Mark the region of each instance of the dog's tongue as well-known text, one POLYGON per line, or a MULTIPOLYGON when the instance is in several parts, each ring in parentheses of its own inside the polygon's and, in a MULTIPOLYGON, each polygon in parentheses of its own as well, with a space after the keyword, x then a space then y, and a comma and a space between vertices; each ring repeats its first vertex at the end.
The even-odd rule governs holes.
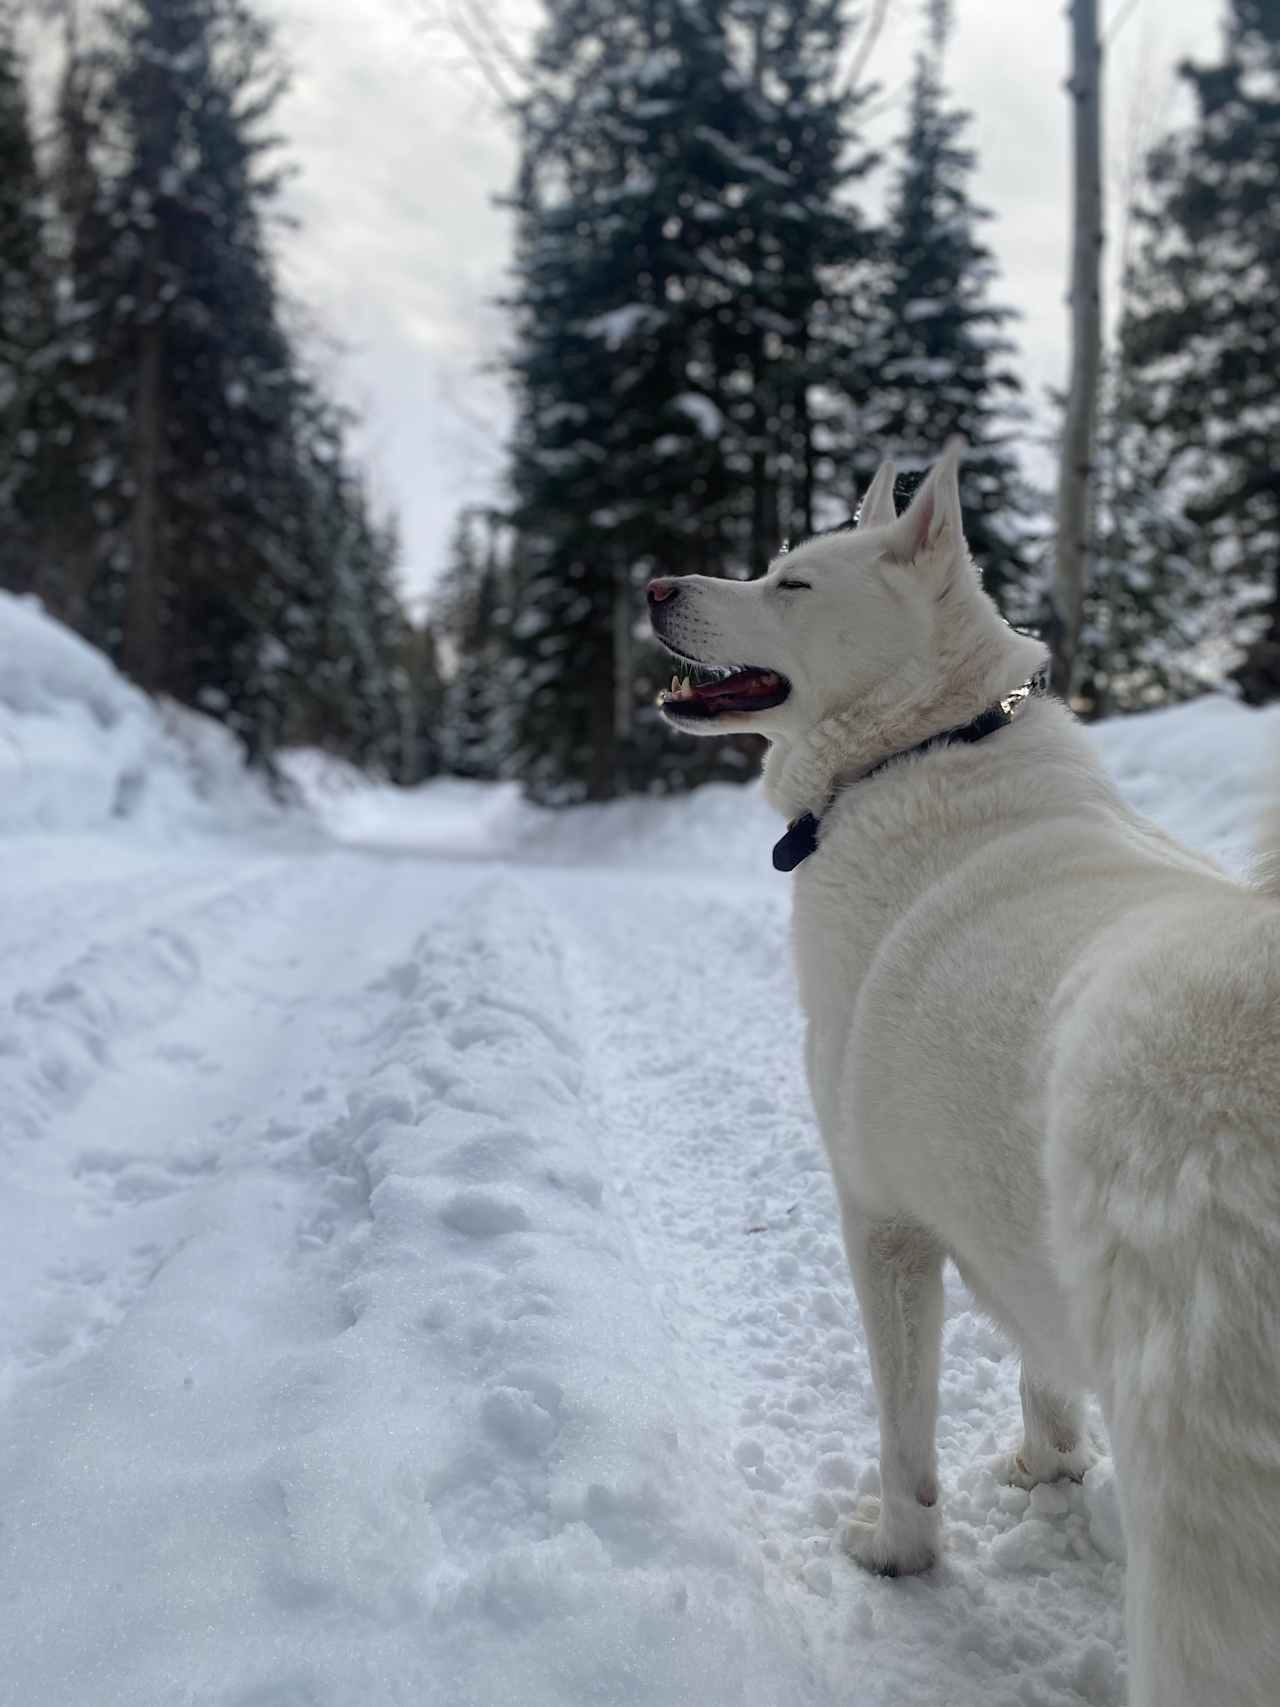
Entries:
POLYGON ((746 670, 717 681, 700 686, 694 690, 697 697, 703 699, 713 699, 721 697, 739 698, 756 694, 768 694, 779 686, 779 679, 772 671, 746 670))

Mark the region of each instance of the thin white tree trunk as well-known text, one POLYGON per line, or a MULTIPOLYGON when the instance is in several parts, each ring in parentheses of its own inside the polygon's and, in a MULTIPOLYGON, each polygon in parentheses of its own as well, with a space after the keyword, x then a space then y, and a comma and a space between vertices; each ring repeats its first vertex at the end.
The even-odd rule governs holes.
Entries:
POLYGON ((1063 435, 1058 493, 1056 558, 1052 600, 1052 685, 1064 698, 1069 696, 1082 623, 1091 518, 1090 481, 1096 422, 1102 335, 1101 263, 1103 239, 1103 203, 1101 161, 1101 107, 1102 51, 1098 33, 1096 0, 1071 0, 1072 71, 1068 87, 1073 102, 1073 233, 1070 301, 1072 330, 1071 378, 1063 435))

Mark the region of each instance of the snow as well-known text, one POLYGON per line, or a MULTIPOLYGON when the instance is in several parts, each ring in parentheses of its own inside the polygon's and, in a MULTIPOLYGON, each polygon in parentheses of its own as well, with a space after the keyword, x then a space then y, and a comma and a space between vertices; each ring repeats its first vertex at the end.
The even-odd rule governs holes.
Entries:
POLYGON ((602 339, 609 350, 616 351, 638 333, 650 331, 663 323, 666 318, 664 311, 643 303, 630 303, 601 314, 583 322, 583 331, 590 337, 602 339))
MULTIPOLYGON (((1080 1487, 1009 1488, 995 1470, 1018 1437, 1017 1360, 956 1284, 949 1286, 939 1434, 948 1555, 926 1578, 889 1583, 861 1574, 838 1549, 839 1521, 876 1482, 876 1426, 866 1355, 801 1070, 801 1034, 786 946, 788 887, 768 866, 778 827, 754 788, 548 814, 507 788, 443 782, 403 794, 312 752, 288 762, 307 813, 270 811, 240 777, 203 786, 189 746, 102 662, 26 605, 0 604, 0 703, 6 771, 0 834, 0 1286, 0 1631, 2 1707, 370 1707, 371 1703, 768 1707, 1068 1707, 1123 1701, 1122 1542, 1111 1465, 1104 1456, 1080 1487), (124 774, 138 774, 131 810, 114 812, 124 774)), ((1280 747, 1280 717, 1209 701, 1101 728, 1095 738, 1126 791, 1179 833, 1240 865, 1280 747)))
POLYGON ((120 677, 100 653, 66 629, 47 620, 37 602, 0 592, 0 834, 98 829, 123 819, 170 840, 193 831, 269 824, 280 816, 265 787, 245 777, 239 748, 220 723, 170 703, 156 707, 120 677))
POLYGON ((916 356, 894 358, 884 366, 885 377, 894 381, 906 380, 923 385, 936 383, 950 378, 954 371, 954 363, 948 358, 916 356))
POLYGON ((917 298, 907 302, 903 307, 901 313, 902 319, 909 323, 939 316, 946 312, 950 306, 950 299, 938 298, 917 298))
POLYGON ((724 429, 724 418, 718 406, 709 398, 699 393, 687 392, 679 395, 673 399, 673 407, 694 421, 702 437, 706 439, 717 439, 724 429))

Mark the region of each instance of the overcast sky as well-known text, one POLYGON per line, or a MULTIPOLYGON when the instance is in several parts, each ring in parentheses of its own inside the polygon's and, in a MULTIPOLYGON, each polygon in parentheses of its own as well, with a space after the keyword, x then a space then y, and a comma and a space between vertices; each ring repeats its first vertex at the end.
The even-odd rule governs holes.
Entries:
MULTIPOLYGON (((291 192, 302 227, 286 241, 289 282, 337 345, 325 361, 364 418, 361 446, 379 497, 399 510, 404 528, 407 590, 421 596, 439 569, 450 524, 460 504, 492 494, 501 468, 506 406, 501 382, 484 371, 501 349, 505 324, 490 300, 502 286, 511 237, 507 219, 492 201, 512 180, 513 142, 483 83, 449 34, 432 27, 433 0, 271 0, 296 77, 279 123, 299 172, 291 192)), ((1032 401, 1066 380, 1068 104, 1063 88, 1069 34, 1061 0, 957 0, 947 72, 954 97, 974 114, 970 137, 980 155, 975 194, 996 216, 987 229, 1003 270, 1003 298, 1024 315, 1016 331, 1032 401)), ((1117 32, 1108 52, 1107 143, 1113 210, 1135 137, 1152 136, 1178 111, 1174 67, 1179 58, 1213 53, 1218 39, 1219 0, 1102 0, 1117 32)), ((885 142, 897 133, 923 8, 919 0, 889 0, 889 18, 869 70, 896 100, 877 128, 885 142)), ((537 13, 533 0, 490 0, 517 39, 537 13)))

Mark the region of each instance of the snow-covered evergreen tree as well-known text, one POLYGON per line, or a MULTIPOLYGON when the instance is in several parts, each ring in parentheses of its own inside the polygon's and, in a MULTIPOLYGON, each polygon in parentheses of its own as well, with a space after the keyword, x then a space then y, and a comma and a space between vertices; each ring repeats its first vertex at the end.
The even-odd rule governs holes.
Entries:
POLYGON ((729 0, 729 13, 748 94, 754 156, 771 168, 750 174, 738 211, 738 247, 745 268, 736 303, 732 370, 738 394, 727 410, 743 441, 738 465, 750 472, 740 491, 750 513, 746 558, 751 574, 761 574, 783 538, 803 537, 832 517, 843 518, 857 498, 841 394, 862 400, 874 383, 871 298, 878 233, 862 215, 853 193, 877 160, 858 136, 862 109, 870 91, 850 83, 850 39, 855 21, 841 0, 729 0))
POLYGON ((948 104, 942 72, 951 11, 947 0, 930 0, 928 44, 917 56, 911 88, 907 129, 902 139, 885 224, 883 260, 872 350, 874 383, 861 393, 849 385, 855 436, 854 467, 861 490, 884 455, 921 472, 950 434, 961 433, 970 448, 960 473, 968 539, 988 590, 1014 620, 1025 620, 1034 609, 1026 540, 1031 506, 1012 445, 1014 425, 1025 415, 1019 403, 1021 386, 1011 360, 1015 347, 1004 331, 1015 312, 993 301, 997 265, 978 228, 989 215, 970 198, 976 155, 963 139, 970 117, 948 104))
POLYGON ((1199 651, 1213 619, 1212 566, 1205 538, 1169 500, 1162 487, 1166 450, 1160 434, 1151 432, 1145 422, 1147 400, 1128 360, 1128 318, 1142 285, 1132 273, 1122 287, 1125 304, 1121 335, 1104 368, 1100 402, 1091 571, 1076 662, 1074 697, 1087 717, 1139 710, 1202 693, 1205 682, 1199 651))
POLYGON ((456 655, 465 651, 465 637, 470 626, 484 568, 486 545, 486 532, 484 514, 474 506, 468 505, 458 512, 450 532, 446 562, 430 596, 433 630, 448 642, 456 655))
POLYGON ((27 476, 27 508, 35 557, 32 584, 50 610, 118 657, 122 614, 123 572, 127 548, 124 495, 129 423, 126 402, 113 371, 98 302, 112 299, 112 232, 98 158, 103 146, 100 103, 101 65, 83 50, 75 7, 68 6, 64 16, 63 62, 58 83, 48 188, 52 288, 47 333, 30 402, 31 452, 27 476))
POLYGON ((1186 64, 1179 69, 1197 104, 1194 122, 1155 151, 1150 167, 1150 200, 1138 262, 1142 286, 1126 330, 1127 355, 1142 395, 1143 419, 1165 504, 1201 533, 1213 552, 1215 595, 1246 655, 1234 674, 1246 699, 1256 703, 1280 695, 1280 484, 1275 476, 1280 430, 1280 301, 1274 288, 1280 265, 1280 9, 1273 0, 1227 0, 1221 58, 1209 65, 1186 64))
POLYGON ((441 765, 450 774, 477 779, 494 779, 503 773, 510 736, 508 645, 505 627, 509 614, 508 567, 501 558, 501 518, 467 509, 458 518, 451 538, 450 557, 433 607, 437 628, 448 638, 454 664, 442 698, 441 765))
POLYGON ((48 340, 52 307, 51 276, 42 212, 42 193, 29 117, 24 73, 11 6, 0 6, 0 530, 4 536, 3 584, 20 589, 34 584, 37 560, 32 531, 32 467, 36 448, 35 399, 39 383, 39 359, 48 340))
POLYGON ((120 655, 140 684, 219 707, 257 753, 269 750, 282 724, 273 663, 286 642, 273 627, 273 585, 293 570, 294 362, 281 321, 265 226, 279 177, 265 164, 265 123, 280 87, 266 26, 238 0, 114 0, 106 15, 107 40, 102 52, 105 148, 113 164, 104 186, 111 246, 99 265, 92 323, 95 343, 109 354, 111 379, 128 423, 127 553, 120 655))
POLYGON ((284 709, 288 738, 322 746, 398 778, 416 747, 407 652, 411 636, 398 591, 400 544, 394 521, 377 519, 364 482, 352 468, 343 448, 344 417, 313 394, 300 412, 293 561, 302 567, 275 576, 267 589, 278 602, 271 614, 270 631, 283 642, 270 653, 271 693, 284 709))
POLYGON ((451 775, 488 780, 499 775, 500 757, 496 749, 497 681, 495 670, 500 661, 496 633, 500 594, 495 569, 491 564, 481 570, 468 628, 463 634, 459 663, 445 695, 444 766, 451 775))
POLYGON ((415 738, 409 700, 407 628, 396 581, 399 548, 393 524, 377 519, 345 449, 348 422, 312 378, 286 323, 268 236, 280 179, 267 126, 283 84, 268 28, 244 0, 107 0, 84 47, 69 7, 47 194, 36 173, 12 31, 0 24, 0 520, 6 520, 5 583, 35 588, 53 610, 122 662, 136 680, 225 718, 264 764, 285 736, 300 730, 361 761, 396 772, 415 738), (42 223, 42 193, 54 216, 42 223))
POLYGON ((834 194, 849 173, 865 168, 865 151, 846 158, 845 122, 857 103, 838 81, 843 15, 833 4, 659 0, 624 14, 598 0, 553 3, 537 54, 537 87, 524 115, 517 295, 515 514, 521 545, 511 638, 522 690, 516 769, 537 797, 565 801, 718 774, 747 775, 749 751, 742 741, 677 743, 657 730, 650 704, 661 666, 638 640, 641 583, 657 572, 745 574, 761 568, 786 533, 811 522, 821 453, 811 408, 823 319, 831 326, 838 274, 865 256, 867 238, 856 212, 834 194))
POLYGON ((402 659, 407 682, 406 714, 407 735, 396 780, 407 786, 430 779, 445 769, 443 748, 445 713, 445 688, 436 633, 432 624, 407 625, 404 637, 402 659))

